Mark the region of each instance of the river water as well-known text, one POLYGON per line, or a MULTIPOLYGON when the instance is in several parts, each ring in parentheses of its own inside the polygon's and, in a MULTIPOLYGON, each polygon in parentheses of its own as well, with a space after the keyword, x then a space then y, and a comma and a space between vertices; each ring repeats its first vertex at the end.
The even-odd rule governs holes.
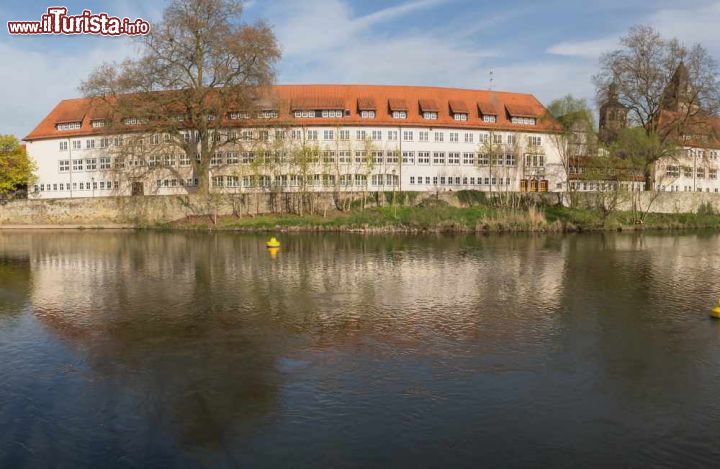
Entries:
POLYGON ((50 232, 0 232, 0 467, 501 467, 712 466, 720 460, 720 324, 707 316, 719 296, 720 235, 702 232, 683 234, 586 234, 562 236, 374 236, 322 234, 281 236, 282 249, 273 257, 264 246, 264 235, 79 231, 50 232))

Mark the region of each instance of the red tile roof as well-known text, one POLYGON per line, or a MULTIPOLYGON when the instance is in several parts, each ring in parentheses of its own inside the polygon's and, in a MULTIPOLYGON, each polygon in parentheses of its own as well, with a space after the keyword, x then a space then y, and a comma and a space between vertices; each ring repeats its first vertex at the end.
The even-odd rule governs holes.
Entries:
POLYGON ((465 114, 469 113, 469 109, 466 103, 462 101, 458 100, 450 100, 449 103, 450 111, 454 114, 460 114, 465 113, 465 114))
POLYGON ((358 111, 373 111, 377 109, 376 104, 374 99, 370 97, 360 97, 357 101, 358 111))
MULTIPOLYGON (((559 130, 559 124, 549 114, 543 105, 532 95, 506 92, 434 87, 368 85, 322 85, 277 85, 272 88, 267 100, 277 104, 279 114, 278 123, 284 125, 341 125, 392 126, 396 127, 409 126, 505 130, 519 130, 531 132, 545 132, 559 130), (308 118, 296 119, 291 112, 295 109, 342 109, 351 111, 342 118, 308 118), (455 121, 449 109, 451 103, 465 103, 471 109, 477 108, 480 112, 469 112, 468 121, 455 121), (438 115, 436 120, 429 121, 423 118, 418 108, 421 101, 434 102, 438 115), (538 117, 537 125, 526 125, 512 124, 508 116, 498 111, 504 108, 513 115, 538 117), (359 115, 360 105, 367 105, 372 102, 375 107, 376 119, 361 119, 359 115), (407 111, 407 119, 392 119, 393 110, 407 111), (493 123, 483 122, 481 114, 496 114, 498 119, 493 123)), ((90 98, 62 100, 38 125, 24 140, 30 141, 41 139, 84 136, 102 133, 104 129, 91 127, 90 120, 106 117, 105 110, 96 108, 97 101, 90 98), (80 129, 57 131, 56 124, 71 121, 83 122, 80 129)), ((242 126, 253 125, 252 121, 233 121, 232 125, 242 126)), ((255 125, 267 125, 269 120, 265 119, 255 125)))
POLYGON ((420 111, 423 112, 439 112, 439 108, 435 100, 433 99, 420 99, 419 102, 420 111))

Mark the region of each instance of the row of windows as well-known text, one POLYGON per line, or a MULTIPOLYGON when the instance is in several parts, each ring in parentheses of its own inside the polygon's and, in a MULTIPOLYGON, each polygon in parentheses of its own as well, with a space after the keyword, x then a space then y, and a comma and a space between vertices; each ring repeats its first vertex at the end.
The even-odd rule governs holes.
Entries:
POLYGON ((453 177, 439 176, 420 176, 418 177, 410 177, 409 181, 411 185, 462 185, 479 186, 483 185, 487 186, 491 185, 508 186, 511 184, 510 178, 496 177, 473 177, 457 176, 453 177))
POLYGON ((694 175, 698 179, 703 179, 707 176, 710 179, 717 179, 717 169, 707 169, 703 167, 695 168, 694 171, 692 167, 686 166, 682 166, 668 165, 666 168, 666 176, 675 178, 680 177, 681 173, 685 178, 693 178, 694 175))
MULTIPOLYGON (((433 138, 434 142, 445 142, 446 134, 449 142, 481 143, 505 144, 512 145, 516 143, 516 135, 510 134, 494 134, 466 132, 462 134, 462 141, 460 132, 433 131, 433 138)), ((390 141, 398 141, 401 135, 399 130, 355 130, 355 140, 390 141)), ((341 140, 350 140, 351 131, 346 129, 337 131, 330 129, 321 131, 312 129, 306 131, 305 138, 312 141, 323 140, 335 140, 336 135, 341 140)), ((239 132, 233 131, 228 133, 226 141, 250 141, 254 140, 269 141, 270 134, 268 130, 257 130, 247 129, 239 132)), ((120 147, 127 143, 142 147, 146 139, 137 137, 127 141, 123 137, 117 136, 112 138, 106 137, 98 140, 97 145, 101 148, 107 148, 113 146, 120 147)), ((86 139, 83 148, 83 141, 78 139, 71 142, 73 150, 90 150, 96 148, 96 139, 86 139)), ((168 143, 172 138, 168 135, 161 136, 157 134, 148 139, 152 144, 157 145, 163 142, 168 143)), ((431 131, 417 131, 418 142, 430 142, 431 131)), ((528 136, 527 145, 532 146, 542 146, 542 136, 528 136)), ((402 141, 414 141, 417 132, 405 129, 402 133, 402 141)), ((298 140, 303 140, 303 132, 299 129, 294 129, 289 132, 291 139, 298 140)), ((59 141, 59 151, 68 151, 68 141, 59 141)), ((284 139, 286 132, 278 129, 274 134, 276 139, 284 139)), ((189 143, 192 139, 192 135, 187 132, 182 134, 185 142, 189 143)), ((200 143, 199 134, 195 134, 195 143, 200 143)), ((214 140, 220 141, 220 134, 214 134, 214 140)))
MULTIPOLYGON (((692 186, 683 186, 681 191, 679 185, 674 185, 668 186, 657 184, 657 191, 682 192, 711 192, 710 188, 695 187, 694 191, 692 186)), ((719 192, 719 188, 714 188, 715 193, 719 192)))
MULTIPOLYGON (((368 182, 368 175, 358 174, 343 174, 338 177, 330 174, 320 174, 304 175, 285 174, 287 175, 269 176, 213 176, 211 183, 213 187, 220 187, 233 188, 244 187, 248 188, 257 187, 296 187, 305 185, 310 186, 335 186, 337 182, 342 186, 366 186, 368 182)), ((399 176, 392 174, 373 174, 370 178, 371 185, 376 186, 399 186, 399 176)))
POLYGON ((38 184, 34 185, 34 192, 60 191, 81 190, 106 190, 119 189, 119 181, 95 181, 91 182, 56 183, 38 184))
POLYGON ((170 179, 156 180, 156 185, 158 188, 163 187, 197 187, 199 183, 199 178, 188 178, 186 179, 170 179))

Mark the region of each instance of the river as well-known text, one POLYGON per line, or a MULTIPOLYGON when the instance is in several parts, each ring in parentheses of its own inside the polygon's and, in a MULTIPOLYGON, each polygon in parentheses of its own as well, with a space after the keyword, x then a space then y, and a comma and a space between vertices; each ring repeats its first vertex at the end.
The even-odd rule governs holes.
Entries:
POLYGON ((506 467, 711 466, 720 461, 720 324, 707 316, 719 297, 720 235, 703 232, 681 233, 473 236, 369 236, 346 234, 280 235, 281 251, 271 256, 259 235, 92 231, 0 232, 0 467, 506 467))

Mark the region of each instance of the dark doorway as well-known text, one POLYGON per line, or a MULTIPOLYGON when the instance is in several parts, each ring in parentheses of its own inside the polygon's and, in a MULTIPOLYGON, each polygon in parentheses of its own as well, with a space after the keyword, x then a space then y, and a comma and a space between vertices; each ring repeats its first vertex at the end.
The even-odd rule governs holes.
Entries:
POLYGON ((134 196, 140 196, 144 195, 144 187, 142 182, 133 182, 132 184, 131 191, 131 195, 134 196))

